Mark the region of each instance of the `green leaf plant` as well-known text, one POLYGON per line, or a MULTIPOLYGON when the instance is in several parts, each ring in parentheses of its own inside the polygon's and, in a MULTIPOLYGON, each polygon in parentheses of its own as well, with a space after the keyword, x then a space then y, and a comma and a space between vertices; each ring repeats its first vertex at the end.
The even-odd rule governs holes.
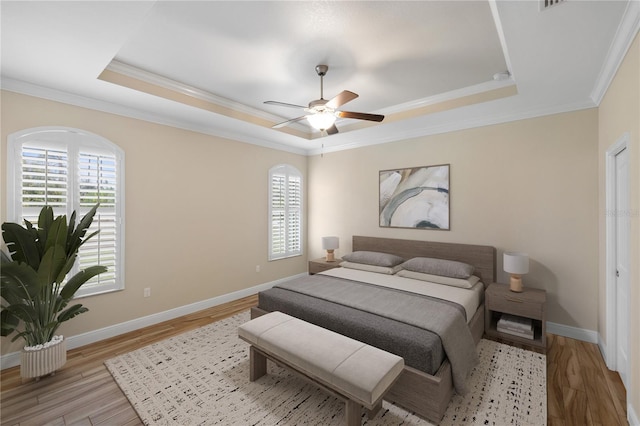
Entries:
POLYGON ((0 316, 1 336, 9 336, 15 332, 12 342, 23 337, 27 346, 34 346, 47 343, 51 340, 62 323, 89 310, 81 304, 69 305, 78 289, 90 279, 106 271, 107 267, 96 265, 82 270, 65 280, 74 265, 79 248, 100 231, 96 231, 85 238, 99 205, 97 204, 75 225, 76 212, 73 212, 68 223, 66 215, 61 215, 54 219, 53 210, 50 206, 44 206, 40 212, 37 229, 26 219, 24 227, 18 224, 6 222, 2 224, 2 237, 10 254, 0 251, 0 294, 2 298, 0 316))

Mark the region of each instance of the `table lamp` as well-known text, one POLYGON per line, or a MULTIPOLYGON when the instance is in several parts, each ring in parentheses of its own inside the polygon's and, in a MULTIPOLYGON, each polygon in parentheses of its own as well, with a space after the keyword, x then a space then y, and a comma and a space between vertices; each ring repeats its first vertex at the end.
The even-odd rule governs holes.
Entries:
POLYGON ((522 292, 523 288, 521 275, 528 273, 529 269, 529 259, 528 254, 516 252, 504 252, 503 259, 504 271, 510 273, 510 290, 514 292, 522 292))
POLYGON ((331 262, 335 262, 334 250, 339 248, 339 238, 335 236, 330 236, 328 237, 322 237, 322 247, 326 252, 326 261, 331 262))

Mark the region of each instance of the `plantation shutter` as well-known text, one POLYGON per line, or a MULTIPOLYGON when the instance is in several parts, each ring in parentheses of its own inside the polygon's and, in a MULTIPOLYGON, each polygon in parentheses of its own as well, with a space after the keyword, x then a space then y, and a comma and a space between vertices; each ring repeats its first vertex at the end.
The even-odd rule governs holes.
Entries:
POLYGON ((270 184, 269 199, 270 228, 269 233, 269 260, 301 255, 302 251, 302 178, 300 172, 292 166, 286 165, 280 165, 271 169, 269 175, 270 184))
POLYGON ((94 264, 107 267, 107 271, 84 284, 75 295, 82 296, 124 288, 123 271, 124 266, 122 251, 123 237, 122 198, 121 191, 124 157, 122 151, 110 142, 98 136, 72 129, 49 128, 23 131, 9 136, 8 155, 15 160, 8 163, 10 180, 7 190, 7 202, 10 221, 23 224, 25 219, 37 226, 39 212, 45 204, 53 207, 54 216, 66 215, 69 221, 72 211, 76 211, 76 227, 82 218, 97 202, 101 203, 86 237, 99 229, 99 233, 81 247, 71 275, 94 264))
POLYGON ((288 176, 288 220, 287 227, 288 231, 287 236, 287 252, 292 253, 301 254, 301 178, 298 176, 288 176))
POLYGON ((116 225, 117 179, 117 166, 115 156, 80 152, 78 158, 78 175, 79 201, 78 216, 81 217, 89 211, 97 202, 101 204, 95 216, 87 236, 99 229, 100 232, 80 248, 78 259, 79 268, 83 269, 89 266, 99 264, 108 268, 107 272, 101 274, 93 278, 83 286, 83 290, 88 290, 92 287, 114 284, 117 270, 117 229, 116 225))
POLYGON ((37 147, 23 147, 21 157, 21 172, 22 190, 20 195, 23 213, 23 217, 36 225, 41 207, 48 205, 52 207, 57 215, 66 212, 68 201, 68 159, 66 150, 41 148, 37 147))
POLYGON ((285 217, 286 211, 285 207, 286 181, 286 175, 279 173, 274 173, 271 178, 271 243, 270 250, 271 258, 283 257, 286 252, 286 238, 285 217))

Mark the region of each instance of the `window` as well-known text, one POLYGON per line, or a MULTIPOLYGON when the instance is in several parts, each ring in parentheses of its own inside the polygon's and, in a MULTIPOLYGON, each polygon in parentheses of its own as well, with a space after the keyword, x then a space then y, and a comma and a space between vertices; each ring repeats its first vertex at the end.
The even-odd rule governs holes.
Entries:
POLYGON ((269 260, 273 260, 302 255, 302 175, 297 169, 289 165, 278 165, 269 170, 269 260))
POLYGON ((124 208, 123 203, 124 171, 124 153, 120 148, 102 137, 77 129, 47 127, 26 130, 10 135, 8 143, 8 174, 7 203, 9 220, 18 223, 24 223, 24 219, 37 223, 39 213, 44 204, 53 207, 55 216, 66 214, 68 218, 75 209, 77 217, 76 224, 98 201, 100 205, 87 235, 100 228, 99 233, 81 247, 72 274, 89 266, 99 264, 107 267, 108 271, 95 277, 81 287, 76 296, 86 296, 124 288, 124 208))

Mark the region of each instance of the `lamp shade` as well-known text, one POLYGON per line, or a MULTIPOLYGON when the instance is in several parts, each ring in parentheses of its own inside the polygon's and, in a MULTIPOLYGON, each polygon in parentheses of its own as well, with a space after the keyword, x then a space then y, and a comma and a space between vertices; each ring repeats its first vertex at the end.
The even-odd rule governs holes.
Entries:
POLYGON ((525 274, 529 272, 529 259, 528 254, 524 253, 516 252, 505 252, 503 256, 503 263, 504 271, 513 274, 519 274, 517 275, 525 274))
POLYGON ((339 248, 339 238, 335 236, 331 236, 327 237, 322 237, 322 248, 325 250, 333 250, 339 248))

